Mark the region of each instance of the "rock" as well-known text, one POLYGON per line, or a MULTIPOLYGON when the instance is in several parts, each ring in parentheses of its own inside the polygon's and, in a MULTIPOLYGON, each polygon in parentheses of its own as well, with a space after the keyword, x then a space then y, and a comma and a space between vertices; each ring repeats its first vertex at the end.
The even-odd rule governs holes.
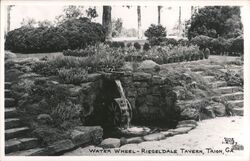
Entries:
POLYGON ((146 70, 149 71, 147 70, 158 71, 160 69, 160 65, 151 60, 146 60, 142 62, 138 68, 140 70, 146 70))
POLYGON ((226 106, 225 108, 224 104, 220 103, 215 103, 211 105, 213 108, 213 110, 216 116, 220 116, 219 117, 227 115, 226 114, 226 106))
POLYGON ((53 120, 49 114, 39 114, 37 117, 38 122, 42 124, 51 124, 53 120))
POLYGON ((173 132, 169 131, 164 131, 160 132, 164 135, 165 135, 165 137, 173 136, 175 134, 173 132))
POLYGON ((196 121, 194 120, 182 120, 184 121, 180 121, 179 120, 178 125, 187 124, 192 124, 196 126, 198 125, 196 121))
POLYGON ((81 85, 82 89, 85 93, 90 91, 92 88, 92 82, 87 82, 89 83, 82 83, 81 85))
POLYGON ((136 81, 146 81, 150 79, 151 79, 151 74, 142 72, 137 72, 133 74, 133 80, 136 81))
POLYGON ((180 112, 181 118, 186 119, 198 119, 199 117, 199 111, 197 109, 193 108, 188 108, 184 109, 181 113, 180 112))
POLYGON ((17 57, 16 54, 13 53, 9 51, 5 51, 5 60, 12 59, 16 58, 17 57))
POLYGON ((91 144, 97 145, 102 141, 103 129, 99 126, 79 126, 72 130, 72 131, 70 135, 71 137, 71 139, 76 146, 86 145, 91 144))
POLYGON ((193 124, 179 124, 181 125, 177 125, 176 128, 185 127, 190 127, 195 128, 197 126, 193 124))
POLYGON ((168 131, 170 132, 174 133, 172 134, 174 135, 187 133, 193 128, 191 127, 179 127, 181 128, 171 129, 168 131))
POLYGON ((147 141, 155 141, 165 139, 165 135, 161 133, 154 133, 156 134, 151 134, 144 136, 143 137, 144 140, 147 141))
POLYGON ((91 73, 93 74, 88 74, 87 77, 87 82, 93 82, 99 80, 102 76, 102 74, 96 73, 91 73))
POLYGON ((122 65, 121 70, 126 71, 133 71, 133 62, 125 62, 123 66, 122 65))
POLYGON ((66 140, 59 141, 47 147, 45 151, 47 152, 44 152, 48 154, 46 155, 53 155, 62 154, 62 153, 70 150, 74 148, 75 146, 72 142, 72 141, 68 139, 66 140))
POLYGON ((106 138, 108 139, 103 140, 99 146, 103 148, 119 148, 121 144, 120 143, 120 139, 114 138, 106 138))
POLYGON ((201 110, 200 115, 200 119, 202 120, 206 119, 215 118, 215 115, 213 111, 213 107, 211 106, 205 106, 207 107, 203 107, 201 110))
POLYGON ((160 85, 164 84, 165 78, 164 77, 156 76, 156 75, 152 77, 152 84, 156 85, 160 85))
POLYGON ((143 142, 143 141, 142 137, 131 137, 133 138, 128 138, 126 143, 129 144, 135 144, 133 143, 137 144, 143 142))
POLYGON ((78 96, 78 95, 82 88, 81 86, 75 86, 71 88, 69 88, 70 96, 74 96, 72 97, 77 96, 78 96))
POLYGON ((20 76, 19 75, 19 79, 32 78, 36 78, 41 76, 41 75, 34 73, 26 73, 24 74, 20 76))

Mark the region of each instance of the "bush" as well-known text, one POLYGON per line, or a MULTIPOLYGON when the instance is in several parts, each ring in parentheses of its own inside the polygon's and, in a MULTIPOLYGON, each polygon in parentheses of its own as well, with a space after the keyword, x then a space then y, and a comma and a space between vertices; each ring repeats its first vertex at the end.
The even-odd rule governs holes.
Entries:
POLYGON ((121 47, 119 48, 124 48, 125 47, 125 43, 123 42, 112 41, 111 43, 110 40, 107 44, 111 47, 117 48, 121 47))
POLYGON ((83 18, 78 19, 74 19, 66 21, 62 24, 56 27, 40 27, 36 28, 32 27, 22 27, 9 32, 6 36, 5 47, 6 50, 10 50, 14 52, 28 53, 45 52, 56 52, 61 51, 67 49, 85 48, 88 44, 94 44, 98 42, 103 42, 105 39, 105 33, 103 28, 101 24, 95 23, 90 22, 83 18))
POLYGON ((88 74, 86 70, 79 68, 73 68, 67 69, 63 68, 58 71, 59 78, 61 79, 63 83, 69 84, 73 84, 78 85, 82 83, 86 80, 87 76, 87 74, 88 74))
POLYGON ((161 40, 163 41, 159 44, 164 45, 169 45, 174 46, 178 45, 178 41, 176 39, 172 38, 165 38, 161 40))
POLYGON ((160 45, 160 44, 164 39, 166 36, 166 28, 165 28, 161 25, 157 25, 151 24, 151 26, 144 32, 146 33, 144 33, 147 38, 148 39, 151 46, 156 45, 160 45))
POLYGON ((149 43, 144 43, 143 48, 144 51, 148 51, 150 48, 150 47, 149 43))
POLYGON ((65 50, 63 51, 63 55, 66 56, 70 56, 83 57, 87 57, 95 54, 95 46, 89 46, 84 49, 80 49, 70 50, 72 49, 65 50))
POLYGON ((5 44, 5 48, 6 50, 10 50, 14 52, 28 53, 43 52, 53 52, 62 51, 62 50, 67 48, 68 46, 68 40, 63 37, 60 30, 57 28, 49 28, 47 27, 31 28, 22 27, 11 31, 7 34, 5 44))
POLYGON ((197 36, 193 38, 192 38, 190 42, 192 43, 190 44, 197 45, 199 46, 201 50, 205 50, 205 48, 210 48, 211 46, 211 44, 212 38, 208 37, 209 36, 207 36, 201 35, 197 36))
POLYGON ((204 55, 205 59, 209 59, 208 58, 210 54, 210 51, 207 47, 204 52, 204 55))
POLYGON ((244 39, 242 37, 238 37, 232 40, 232 44, 229 48, 229 51, 233 52, 237 52, 243 54, 244 52, 244 39))
POLYGON ((135 49, 140 50, 141 49, 141 45, 137 42, 135 42, 134 45, 135 49))

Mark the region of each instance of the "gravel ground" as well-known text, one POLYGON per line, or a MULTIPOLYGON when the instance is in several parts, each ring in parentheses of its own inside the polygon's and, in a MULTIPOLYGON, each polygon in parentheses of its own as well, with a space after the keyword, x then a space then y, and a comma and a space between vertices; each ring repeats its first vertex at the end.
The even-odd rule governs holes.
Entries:
POLYGON ((182 155, 219 156, 230 155, 239 156, 243 155, 243 150, 233 150, 233 153, 231 150, 232 145, 229 144, 231 140, 229 140, 228 144, 224 143, 226 138, 233 138, 234 140, 239 146, 244 144, 243 125, 243 117, 235 116, 233 117, 222 117, 203 121, 199 122, 197 127, 186 134, 176 135, 172 137, 169 137, 163 140, 158 141, 154 141, 144 142, 137 144, 130 144, 124 145, 117 149, 116 150, 120 150, 119 153, 114 150, 116 149, 108 149, 104 152, 100 147, 89 146, 84 148, 79 148, 73 151, 65 153, 64 155, 71 156, 96 155, 158 155, 177 156, 182 155), (90 152, 90 150, 99 150, 100 151, 90 152), (209 150, 206 148, 212 148, 209 150))

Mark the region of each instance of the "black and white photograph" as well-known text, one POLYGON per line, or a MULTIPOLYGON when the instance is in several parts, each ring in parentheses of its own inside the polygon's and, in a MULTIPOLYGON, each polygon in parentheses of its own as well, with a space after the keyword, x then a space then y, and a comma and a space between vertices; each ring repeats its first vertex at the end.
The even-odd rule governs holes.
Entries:
POLYGON ((74 156, 81 160, 81 156, 95 157, 100 156, 120 157, 125 156, 146 157, 156 156, 161 158, 174 157, 217 157, 223 160, 238 157, 239 161, 249 160, 249 126, 248 109, 246 102, 246 87, 247 68, 243 68, 247 63, 249 48, 249 37, 246 33, 249 27, 249 15, 244 14, 249 8, 249 3, 212 4, 188 3, 141 3, 103 3, 79 1, 75 3, 60 2, 56 3, 30 3, 13 3, 4 1, 1 5, 1 77, 1 99, 1 159, 6 160, 13 156, 17 161, 20 156, 38 156, 42 157, 55 156, 65 157, 74 156))

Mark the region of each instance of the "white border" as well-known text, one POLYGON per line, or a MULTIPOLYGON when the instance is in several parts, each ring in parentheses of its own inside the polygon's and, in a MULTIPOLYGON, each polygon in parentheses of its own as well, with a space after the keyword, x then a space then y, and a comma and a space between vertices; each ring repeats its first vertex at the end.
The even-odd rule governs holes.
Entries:
POLYGON ((235 161, 250 161, 250 151, 249 147, 250 143, 249 136, 249 110, 248 105, 250 104, 249 99, 249 91, 250 87, 249 82, 250 74, 249 70, 250 56, 250 49, 248 44, 250 44, 249 37, 250 39, 250 23, 249 19, 250 15, 250 0, 209 0, 197 0, 193 1, 189 0, 180 0, 176 1, 172 0, 158 1, 153 0, 137 1, 121 1, 116 0, 102 1, 103 0, 93 1, 78 0, 72 1, 66 0, 62 1, 56 0, 32 0, 21 1, 17 0, 15 1, 9 0, 1 0, 1 39, 0 70, 1 76, 0 78, 1 82, 0 86, 1 92, 0 94, 1 98, 1 114, 0 112, 1 123, 0 154, 0 160, 10 160, 8 161, 17 160, 21 161, 24 160, 35 160, 39 161, 50 160, 60 160, 64 161, 73 160, 87 160, 91 159, 96 160, 136 160, 140 161, 145 160, 170 160, 184 160, 182 161, 191 160, 203 160, 208 161, 212 160, 235 161), (201 6, 228 5, 243 6, 242 18, 244 30, 244 68, 244 121, 245 147, 245 155, 240 157, 224 156, 141 156, 87 156, 79 156, 71 157, 67 156, 51 157, 44 156, 40 157, 8 157, 4 155, 4 96, 3 98, 4 92, 4 31, 4 5, 9 5, 13 4, 18 5, 68 5, 72 4, 79 5, 89 5, 93 6, 93 2, 95 6, 110 5, 131 5, 154 6, 160 5, 167 6, 189 6, 194 5, 201 6))

